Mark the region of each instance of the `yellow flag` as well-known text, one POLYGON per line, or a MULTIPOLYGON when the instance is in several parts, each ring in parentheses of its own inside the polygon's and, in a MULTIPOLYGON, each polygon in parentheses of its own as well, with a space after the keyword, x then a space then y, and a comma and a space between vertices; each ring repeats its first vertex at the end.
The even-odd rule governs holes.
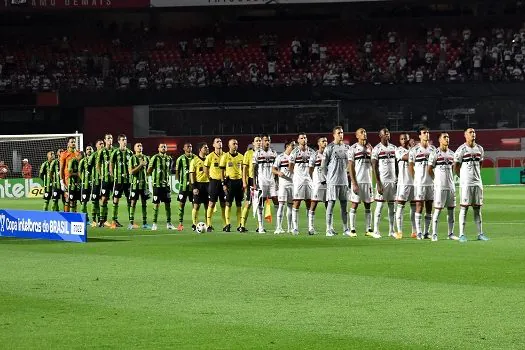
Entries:
POLYGON ((265 221, 269 223, 272 223, 272 215, 271 204, 271 200, 269 199, 267 199, 265 203, 264 216, 265 221))

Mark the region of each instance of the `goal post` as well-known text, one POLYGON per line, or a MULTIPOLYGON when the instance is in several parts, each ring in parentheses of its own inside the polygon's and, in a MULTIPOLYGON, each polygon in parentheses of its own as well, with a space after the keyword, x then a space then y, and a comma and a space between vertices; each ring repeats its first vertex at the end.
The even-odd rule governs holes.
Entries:
POLYGON ((37 178, 40 166, 47 158, 47 153, 50 151, 56 152, 59 148, 66 149, 68 138, 72 137, 76 138, 78 150, 83 150, 84 139, 83 134, 78 132, 69 134, 40 134, 18 135, 0 135, 0 180, 9 179, 23 178, 22 172, 23 160, 27 159, 32 168, 31 174, 33 178, 37 178))

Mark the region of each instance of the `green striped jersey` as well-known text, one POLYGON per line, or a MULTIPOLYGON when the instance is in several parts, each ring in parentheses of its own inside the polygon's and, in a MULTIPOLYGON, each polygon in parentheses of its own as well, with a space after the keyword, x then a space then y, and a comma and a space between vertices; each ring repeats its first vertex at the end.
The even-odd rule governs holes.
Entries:
POLYGON ((190 163, 194 156, 192 153, 189 157, 184 154, 177 159, 176 163, 175 168, 178 174, 179 191, 183 192, 188 190, 190 182, 189 175, 189 167, 190 163))
POLYGON ((123 150, 119 149, 115 149, 111 152, 110 161, 112 165, 113 172, 114 182, 118 184, 125 184, 129 183, 128 163, 133 154, 131 150, 127 148, 123 150))
MULTIPOLYGON (((68 185, 68 190, 72 191, 81 189, 81 181, 80 176, 71 175, 69 176, 68 185)), ((79 160, 75 157, 73 157, 69 162, 67 165, 67 169, 69 173, 70 174, 79 172, 79 160)))
POLYGON ((89 167, 89 158, 84 157, 80 160, 79 165, 80 178, 82 189, 89 189, 91 184, 91 175, 89 167))
POLYGON ((96 160, 96 166, 98 170, 99 168, 99 176, 102 182, 112 182, 112 178, 109 173, 109 168, 110 160, 112 149, 102 148, 101 150, 97 151, 98 154, 96 160))
POLYGON ((134 154, 130 159, 128 163, 128 167, 130 171, 135 168, 140 164, 140 160, 144 158, 146 165, 135 174, 130 174, 130 182, 132 190, 143 190, 147 188, 147 170, 149 162, 149 157, 145 155, 140 155, 134 154))
POLYGON ((53 188, 60 189, 60 170, 59 159, 56 159, 52 161, 50 165, 49 174, 52 179, 51 184, 53 188))
POLYGON ((98 153, 100 151, 94 151, 89 157, 87 161, 87 167, 90 173, 90 180, 93 186, 97 186, 100 185, 101 179, 100 180, 100 175, 96 165, 98 153))
POLYGON ((148 169, 153 169, 151 175, 152 173, 152 181, 154 187, 166 187, 169 185, 170 165, 172 160, 171 157, 165 154, 158 153, 151 157, 150 161, 148 165, 148 169))
POLYGON ((43 186, 46 192, 50 190, 51 188, 51 171, 50 173, 51 162, 47 161, 46 161, 44 162, 43 162, 40 168, 39 175, 43 182, 43 186))

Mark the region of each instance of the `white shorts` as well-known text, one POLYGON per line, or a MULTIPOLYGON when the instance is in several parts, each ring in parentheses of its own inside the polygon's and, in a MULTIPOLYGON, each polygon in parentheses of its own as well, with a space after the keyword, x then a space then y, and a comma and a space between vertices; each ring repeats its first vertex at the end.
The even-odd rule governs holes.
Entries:
POLYGON ((483 186, 461 186, 460 189, 461 194, 460 201, 461 206, 483 206, 483 186))
POLYGON ((434 195, 433 186, 414 186, 414 200, 417 201, 433 201, 434 197, 434 195))
POLYGON ((438 187, 434 188, 434 200, 433 204, 434 208, 442 209, 445 208, 451 208, 456 206, 456 204, 455 189, 445 189, 437 188, 438 187))
POLYGON ((296 200, 310 200, 312 197, 312 186, 311 182, 303 182, 296 184, 295 182, 293 185, 293 199, 296 200))
POLYGON ((377 189, 377 185, 376 183, 375 200, 378 201, 384 201, 391 202, 395 200, 396 196, 397 184, 392 182, 385 182, 387 183, 383 183, 383 193, 381 196, 378 192, 377 189))
POLYGON ((259 187, 262 192, 262 198, 266 198, 270 197, 272 197, 270 198, 277 197, 276 186, 275 182, 271 182, 269 183, 265 183, 259 184, 259 187))
POLYGON ((346 185, 327 185, 326 190, 326 200, 329 201, 347 201, 348 199, 348 186, 346 185))
POLYGON ((326 185, 316 184, 315 183, 312 187, 312 198, 311 198, 313 201, 324 202, 328 199, 325 198, 327 197, 326 193, 327 193, 326 185))
POLYGON ((352 187, 350 187, 349 191, 350 193, 349 198, 351 202, 355 203, 359 203, 361 202, 366 203, 370 203, 373 201, 372 198, 372 184, 370 183, 358 183, 359 191, 359 193, 357 194, 353 192, 352 187))
POLYGON ((414 186, 412 185, 401 185, 398 182, 396 196, 396 200, 402 202, 413 201, 414 199, 414 186))
POLYGON ((284 186, 279 186, 278 193, 278 201, 281 202, 292 203, 293 197, 293 187, 290 183, 290 185, 284 186))

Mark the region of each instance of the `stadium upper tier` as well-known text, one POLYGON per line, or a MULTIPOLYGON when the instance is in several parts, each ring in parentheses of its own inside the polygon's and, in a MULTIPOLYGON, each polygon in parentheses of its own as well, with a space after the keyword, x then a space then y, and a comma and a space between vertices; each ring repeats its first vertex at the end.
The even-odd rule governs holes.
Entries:
POLYGON ((438 81, 454 82, 475 81, 522 81, 525 67, 525 25, 505 23, 506 27, 487 28, 482 25, 441 26, 435 23, 424 28, 405 23, 373 30, 346 28, 336 25, 317 27, 315 23, 293 22, 263 27, 244 24, 216 27, 209 30, 168 34, 142 28, 126 32, 99 28, 91 35, 65 31, 66 35, 52 35, 43 30, 40 34, 21 32, 16 36, 0 34, 0 91, 17 91, 21 90, 48 91, 63 89, 93 89, 116 88, 162 89, 181 87, 229 86, 248 85, 290 86, 306 84, 332 86, 366 83, 385 84, 420 83, 438 81))

